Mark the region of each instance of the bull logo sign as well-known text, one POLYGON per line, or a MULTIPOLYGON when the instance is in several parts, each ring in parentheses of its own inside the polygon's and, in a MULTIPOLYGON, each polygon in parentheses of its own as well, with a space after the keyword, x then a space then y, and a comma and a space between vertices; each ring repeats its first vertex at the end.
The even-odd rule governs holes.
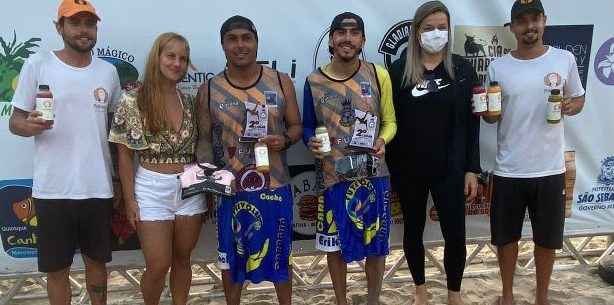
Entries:
MULTIPOLYGON (((486 56, 486 51, 485 53, 484 45, 476 42, 475 36, 470 36, 466 34, 465 35, 465 41, 464 45, 465 55, 467 57, 475 57, 479 56, 480 52, 481 52, 483 56, 486 56)), ((495 35, 492 40, 498 42, 498 40, 495 35)))

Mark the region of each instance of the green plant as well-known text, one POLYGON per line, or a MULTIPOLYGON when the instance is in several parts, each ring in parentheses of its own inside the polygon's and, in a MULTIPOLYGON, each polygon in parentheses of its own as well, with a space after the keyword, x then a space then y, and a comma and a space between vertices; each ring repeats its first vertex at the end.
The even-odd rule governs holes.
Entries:
POLYGON ((16 33, 14 30, 14 35, 12 41, 8 43, 0 36, 0 100, 9 101, 12 97, 14 92, 13 83, 16 77, 17 78, 25 60, 35 52, 30 49, 40 46, 36 44, 42 40, 39 38, 31 38, 24 42, 18 43, 17 40, 16 33))
POLYGON ((17 60, 18 58, 25 59, 35 53, 30 49, 40 46, 36 43, 42 40, 39 38, 31 38, 24 42, 17 44, 16 33, 15 30, 13 38, 12 43, 8 43, 0 36, 0 45, 2 48, 3 53, 0 53, 0 64, 11 67, 21 69, 20 65, 17 60))

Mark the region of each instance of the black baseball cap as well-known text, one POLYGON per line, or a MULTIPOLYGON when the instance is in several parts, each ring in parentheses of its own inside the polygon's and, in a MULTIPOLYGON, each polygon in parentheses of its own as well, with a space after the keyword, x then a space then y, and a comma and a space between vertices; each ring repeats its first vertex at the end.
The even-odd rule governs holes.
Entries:
POLYGON ((540 0, 516 0, 513 5, 511 11, 511 16, 510 21, 503 26, 509 26, 513 20, 517 18, 526 13, 545 13, 544 8, 540 0))
POLYGON ((357 28, 365 35, 364 27, 364 23, 361 17, 356 14, 349 12, 344 12, 334 17, 330 27, 330 34, 336 30, 341 29, 345 27, 351 27, 353 26, 357 28), (353 20, 353 22, 347 20, 349 19, 353 20))
POLYGON ((227 19, 222 25, 220 31, 220 38, 223 43, 223 38, 226 33, 233 30, 238 29, 243 29, 247 30, 251 32, 255 35, 256 40, 258 40, 258 37, 255 25, 251 20, 242 16, 236 15, 227 19))

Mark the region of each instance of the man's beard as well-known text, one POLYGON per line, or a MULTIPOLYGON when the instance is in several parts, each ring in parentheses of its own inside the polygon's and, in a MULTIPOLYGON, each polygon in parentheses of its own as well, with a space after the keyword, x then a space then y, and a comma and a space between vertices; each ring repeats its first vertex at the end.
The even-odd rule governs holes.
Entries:
POLYGON ((359 57, 362 52, 362 48, 360 49, 358 49, 354 55, 350 57, 347 57, 339 55, 338 58, 342 61, 346 63, 354 61, 355 59, 359 57))
POLYGON ((539 40, 539 33, 535 31, 536 32, 530 31, 532 32, 528 32, 524 34, 523 35, 523 42, 527 45, 532 45, 536 44, 539 40), (533 33, 535 36, 535 38, 529 38, 525 35, 529 33, 533 33))
POLYGON ((72 42, 71 40, 67 39, 64 36, 62 37, 65 44, 72 49, 78 52, 83 53, 90 53, 96 44, 97 41, 95 39, 91 39, 92 42, 91 43, 88 47, 82 47, 72 42))

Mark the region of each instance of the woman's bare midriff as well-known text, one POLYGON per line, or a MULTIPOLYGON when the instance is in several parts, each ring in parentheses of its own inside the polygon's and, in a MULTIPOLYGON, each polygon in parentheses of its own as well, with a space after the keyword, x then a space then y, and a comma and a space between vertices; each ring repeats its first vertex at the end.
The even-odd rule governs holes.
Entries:
POLYGON ((145 163, 141 163, 141 166, 145 169, 164 174, 178 174, 184 171, 184 165, 179 163, 161 164, 145 163))

